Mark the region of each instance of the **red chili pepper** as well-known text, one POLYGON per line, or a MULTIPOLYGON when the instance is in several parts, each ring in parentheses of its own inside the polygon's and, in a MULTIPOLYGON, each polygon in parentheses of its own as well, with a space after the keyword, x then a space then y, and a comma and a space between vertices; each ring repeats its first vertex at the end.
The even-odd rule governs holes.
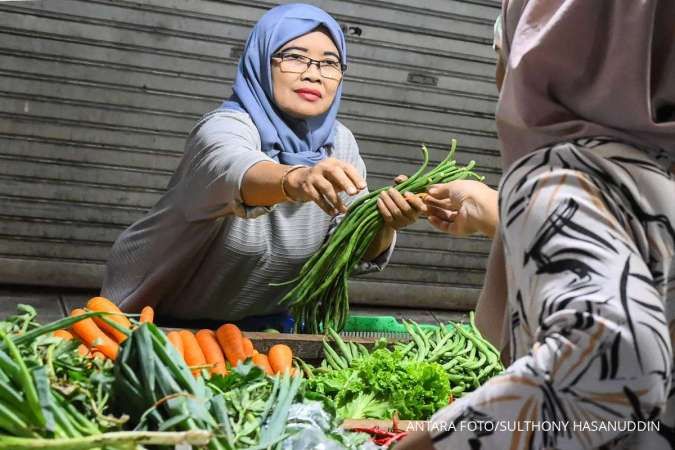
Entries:
POLYGON ((351 431, 367 433, 367 434, 371 435, 371 440, 376 444, 382 446, 388 446, 403 439, 409 433, 398 429, 397 423, 395 424, 392 431, 385 430, 377 426, 369 428, 353 428, 351 431))
POLYGON ((404 431, 396 434, 388 439, 382 444, 381 445, 389 446, 392 444, 401 440, 408 435, 408 434, 409 433, 404 431))

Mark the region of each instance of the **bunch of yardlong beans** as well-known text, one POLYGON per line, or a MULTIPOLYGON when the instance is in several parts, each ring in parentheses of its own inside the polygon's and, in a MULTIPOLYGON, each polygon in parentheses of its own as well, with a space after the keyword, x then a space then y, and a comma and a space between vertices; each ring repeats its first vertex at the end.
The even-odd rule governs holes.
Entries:
POLYGON ((477 388, 490 378, 500 373, 504 370, 498 350, 490 343, 484 339, 475 324, 473 311, 471 312, 469 326, 453 323, 433 329, 423 329, 415 323, 405 323, 406 328, 412 339, 407 343, 397 343, 394 347, 402 351, 403 358, 440 363, 447 373, 452 386, 451 392, 454 397, 459 397, 464 393, 477 388))
MULTIPOLYGON (((296 321, 296 327, 305 332, 318 333, 329 327, 339 331, 344 327, 349 312, 348 291, 348 280, 354 267, 363 257, 382 226, 383 220, 377 208, 377 200, 381 192, 391 188, 387 186, 370 193, 355 201, 349 208, 344 218, 320 250, 304 264, 298 277, 284 284, 296 284, 283 298, 280 303, 288 306, 296 321)), ((414 175, 394 187, 400 192, 417 194, 425 192, 428 187, 434 184, 469 178, 484 179, 472 171, 475 161, 463 167, 457 165, 454 159, 456 142, 453 138, 451 148, 446 158, 433 169, 426 171, 429 160, 428 149, 423 145, 424 162, 414 175)))

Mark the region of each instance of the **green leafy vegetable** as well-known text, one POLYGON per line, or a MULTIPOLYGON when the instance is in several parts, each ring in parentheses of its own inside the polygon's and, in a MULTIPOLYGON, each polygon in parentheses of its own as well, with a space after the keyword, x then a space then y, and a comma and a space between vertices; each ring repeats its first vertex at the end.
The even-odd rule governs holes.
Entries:
POLYGON ((370 355, 357 359, 350 368, 320 372, 308 381, 308 390, 332 397, 337 405, 339 416, 345 418, 391 418, 394 412, 398 412, 400 419, 422 420, 427 419, 439 409, 448 404, 450 389, 448 377, 442 367, 436 363, 412 361, 403 359, 400 352, 386 349, 378 349, 370 355))

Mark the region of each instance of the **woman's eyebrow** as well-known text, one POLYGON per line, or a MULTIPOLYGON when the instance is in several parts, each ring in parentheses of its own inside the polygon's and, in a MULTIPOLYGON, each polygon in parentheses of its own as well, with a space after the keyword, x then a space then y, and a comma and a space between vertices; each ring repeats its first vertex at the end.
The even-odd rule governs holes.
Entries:
POLYGON ((324 56, 334 56, 335 58, 339 59, 339 55, 337 53, 330 51, 326 51, 325 53, 324 51, 324 56))
POLYGON ((280 52, 285 52, 293 50, 305 52, 305 53, 308 52, 308 49, 306 48, 294 46, 290 46, 292 47, 285 48, 279 51, 280 52))

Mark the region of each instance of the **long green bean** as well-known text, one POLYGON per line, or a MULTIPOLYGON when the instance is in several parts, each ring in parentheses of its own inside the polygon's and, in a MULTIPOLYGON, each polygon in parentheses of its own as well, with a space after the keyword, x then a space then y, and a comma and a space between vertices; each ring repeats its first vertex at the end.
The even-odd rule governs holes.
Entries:
MULTIPOLYGON (((340 331, 346 322, 349 310, 348 287, 348 280, 354 269, 364 256, 383 225, 383 220, 377 208, 377 201, 379 194, 390 187, 384 187, 367 194, 352 203, 345 216, 323 246, 304 264, 296 278, 276 285, 293 285, 280 302, 289 308, 296 320, 296 328, 313 333, 323 332, 328 326, 340 331)), ((483 179, 472 171, 475 163, 472 161, 465 167, 458 166, 454 159, 457 142, 453 139, 449 154, 434 168, 428 171, 429 155, 426 146, 422 146, 423 162, 419 169, 408 179, 393 187, 400 192, 417 194, 425 192, 429 185, 460 179, 472 178, 483 179)))

